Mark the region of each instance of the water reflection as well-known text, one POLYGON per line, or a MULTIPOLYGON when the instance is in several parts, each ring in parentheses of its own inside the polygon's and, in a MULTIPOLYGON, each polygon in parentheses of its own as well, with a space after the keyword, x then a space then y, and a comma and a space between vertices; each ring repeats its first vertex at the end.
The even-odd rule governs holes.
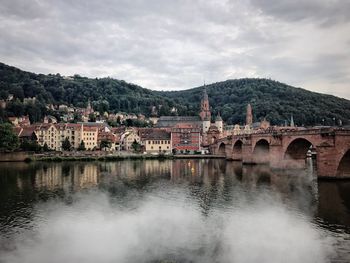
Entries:
MULTIPOLYGON (((16 239, 27 240, 22 235, 35 235, 31 231, 35 232, 39 241, 28 246, 35 251, 43 251, 46 243, 57 242, 64 246, 64 241, 58 237, 63 234, 67 236, 68 244, 84 243, 82 238, 78 240, 69 232, 75 232, 84 237, 84 231, 90 233, 90 228, 100 229, 99 224, 106 224, 107 229, 102 228, 102 232, 95 230, 94 235, 109 242, 122 243, 123 239, 114 233, 106 234, 109 230, 123 233, 130 247, 121 245, 120 254, 101 257, 101 262, 117 261, 122 262, 150 262, 166 259, 172 262, 220 262, 232 262, 232 257, 238 262, 278 262, 283 252, 287 254, 288 247, 279 247, 279 241, 294 246, 296 257, 290 256, 289 262, 299 262, 303 258, 307 259, 311 250, 315 257, 303 262, 326 262, 330 260, 348 261, 348 255, 350 220, 350 182, 318 182, 311 162, 306 171, 276 171, 267 166, 244 166, 239 162, 230 162, 206 159, 198 160, 182 159, 184 160, 102 162, 32 163, 0 164, 0 252, 5 250, 5 262, 22 262, 29 248, 16 239), (135 243, 147 240, 152 244, 129 259, 125 254, 129 254, 135 243), (69 228, 60 225, 77 221, 82 221, 86 228, 81 228, 75 223, 69 228), (157 246, 166 248, 159 248, 159 254, 143 259, 142 253, 152 254, 157 246), (269 238, 275 238, 264 252, 259 250, 269 238), (160 240, 167 239, 172 236, 176 237, 167 245, 161 244, 160 240), (306 248, 299 247, 298 238, 303 238, 306 248), (16 259, 11 251, 19 251, 20 256, 16 259), (248 250, 255 248, 260 252, 252 253, 248 250), (152 237, 155 233, 160 237, 156 239, 152 237), (186 245, 191 251, 184 252, 186 245), (128 220, 134 222, 134 226, 129 224, 128 220), (275 257, 270 254, 275 249, 275 257), (237 240, 232 240, 233 236, 237 236, 237 240), (49 234, 56 240, 51 240, 49 234), (248 247, 243 247, 242 241, 248 247), (133 242, 130 238, 136 238, 133 242)), ((76 262, 83 251, 78 249, 69 259, 58 256, 57 261, 76 262)), ((42 260, 35 261, 37 255, 33 254, 27 262, 46 262, 42 260)), ((97 259, 87 257, 85 262, 93 262, 97 259)), ((89 245, 91 251, 94 247, 89 245)))

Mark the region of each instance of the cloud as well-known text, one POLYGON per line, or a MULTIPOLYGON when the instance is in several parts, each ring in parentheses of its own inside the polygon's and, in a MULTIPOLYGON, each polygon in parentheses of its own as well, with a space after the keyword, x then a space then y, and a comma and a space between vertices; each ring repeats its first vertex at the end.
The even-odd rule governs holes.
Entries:
POLYGON ((283 20, 294 22, 302 21, 306 22, 308 21, 315 22, 322 26, 331 26, 350 21, 349 12, 350 8, 350 4, 348 1, 338 0, 313 0, 305 1, 301 0, 289 1, 267 0, 251 0, 252 4, 257 7, 264 13, 283 20))
POLYGON ((0 61, 31 71, 46 73, 60 73, 64 75, 82 74, 91 77, 109 76, 135 83, 150 89, 183 89, 201 85, 204 78, 207 83, 242 77, 271 77, 277 80, 323 92, 328 92, 327 87, 334 94, 350 98, 347 85, 350 73, 349 34, 350 27, 347 12, 349 5, 346 1, 302 1, 287 2, 273 1, 254 1, 246 2, 238 1, 198 0, 192 1, 178 0, 170 1, 152 0, 148 1, 108 0, 95 1, 91 0, 67 1, 40 0, 35 1, 3 0, 0 9, 0 61), (311 83, 322 83, 322 88, 311 83))

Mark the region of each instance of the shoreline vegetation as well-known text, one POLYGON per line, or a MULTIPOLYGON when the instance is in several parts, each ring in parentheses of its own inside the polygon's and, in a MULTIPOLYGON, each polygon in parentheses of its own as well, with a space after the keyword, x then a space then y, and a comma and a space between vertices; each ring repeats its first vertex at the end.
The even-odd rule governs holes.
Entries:
POLYGON ((169 154, 147 154, 125 153, 121 154, 117 153, 108 153, 106 154, 96 153, 76 154, 59 153, 37 154, 25 152, 14 152, 10 153, 0 153, 0 162, 21 162, 44 161, 50 162, 73 161, 108 161, 131 160, 150 160, 179 159, 221 159, 225 157, 221 156, 213 155, 195 154, 175 154, 177 155, 169 154))

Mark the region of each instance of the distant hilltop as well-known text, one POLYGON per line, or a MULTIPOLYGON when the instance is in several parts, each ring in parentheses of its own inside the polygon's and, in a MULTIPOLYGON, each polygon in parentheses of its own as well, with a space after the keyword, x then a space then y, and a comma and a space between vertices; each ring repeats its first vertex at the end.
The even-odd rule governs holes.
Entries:
MULTIPOLYGON (((77 75, 69 77, 64 77, 58 74, 37 74, 23 71, 17 68, 0 63, 0 120, 12 116, 18 116, 29 115, 32 121, 40 121, 47 113, 47 105, 64 105, 85 108, 90 100, 93 109, 102 113, 106 111, 114 113, 121 112, 139 114, 147 116, 167 116, 171 115, 192 116, 198 114, 200 107, 199 102, 202 96, 203 86, 181 91, 154 91, 120 80, 109 78, 88 78, 77 75)), ((321 94, 294 87, 269 79, 256 79, 248 78, 242 79, 229 80, 206 85, 213 118, 219 114, 227 124, 245 124, 245 117, 246 105, 250 103, 253 108, 253 116, 255 120, 268 120, 274 125, 282 125, 293 116, 295 124, 299 126, 324 125, 332 125, 341 123, 345 125, 350 125, 350 101, 333 96, 321 94)))

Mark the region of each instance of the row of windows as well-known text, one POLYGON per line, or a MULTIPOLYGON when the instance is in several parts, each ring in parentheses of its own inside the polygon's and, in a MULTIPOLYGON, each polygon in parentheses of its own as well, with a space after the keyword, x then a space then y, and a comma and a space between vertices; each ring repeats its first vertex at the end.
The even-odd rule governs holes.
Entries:
MULTIPOLYGON (((162 148, 163 147, 159 146, 159 150, 162 150, 162 148)), ((152 151, 154 148, 152 145, 151 147, 152 151)), ((170 149, 168 145, 167 148, 168 149, 170 149)))
POLYGON ((84 140, 94 141, 96 139, 93 137, 88 137, 84 138, 84 140))
POLYGON ((165 141, 161 140, 162 141, 157 140, 155 141, 148 141, 148 144, 170 144, 170 141, 169 141, 163 140, 165 141))
POLYGON ((173 129, 172 132, 175 132, 180 133, 178 132, 185 133, 198 133, 201 131, 198 129, 173 129))
POLYGON ((85 133, 84 131, 84 136, 95 136, 95 133, 91 133, 93 132, 85 133))

